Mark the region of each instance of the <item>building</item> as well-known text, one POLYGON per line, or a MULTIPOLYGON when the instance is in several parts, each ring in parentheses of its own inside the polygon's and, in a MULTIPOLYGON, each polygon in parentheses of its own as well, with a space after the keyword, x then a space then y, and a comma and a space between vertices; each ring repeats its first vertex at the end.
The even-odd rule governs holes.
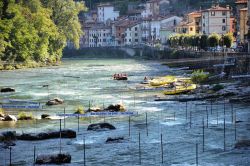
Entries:
POLYGON ((191 35, 200 34, 201 32, 201 12, 199 11, 195 11, 197 12, 192 12, 188 14, 186 19, 179 24, 176 28, 176 32, 182 34, 187 34, 191 35))
POLYGON ((104 22, 105 24, 107 20, 112 20, 112 21, 116 20, 119 16, 119 11, 115 11, 114 8, 115 7, 108 3, 106 4, 99 4, 97 7, 97 13, 98 21, 100 22, 104 22))
POLYGON ((160 31, 163 31, 163 29, 174 32, 175 27, 182 21, 182 18, 175 16, 154 16, 150 16, 152 17, 145 18, 142 23, 142 41, 148 43, 153 43, 160 42, 162 38, 161 39, 161 35, 160 31), (172 30, 170 29, 173 28, 172 30))
POLYGON ((201 23, 202 27, 201 27, 203 35, 204 34, 205 34, 209 35, 213 33, 224 34, 230 32, 230 21, 231 11, 228 5, 225 9, 225 7, 220 7, 219 5, 215 5, 208 9, 201 11, 201 17, 202 15, 201 23))
POLYGON ((115 43, 113 38, 112 37, 112 28, 103 23, 98 23, 91 25, 88 29, 88 47, 104 47, 113 46, 114 44, 115 43))
POLYGON ((238 43, 243 41, 242 35, 243 36, 244 36, 244 34, 240 35, 242 34, 240 34, 242 30, 240 26, 243 23, 241 22, 245 19, 240 16, 245 12, 244 9, 248 8, 247 7, 247 0, 236 0, 235 5, 236 3, 235 19, 236 17, 236 32, 238 32, 234 35, 238 36, 236 38, 238 43), (243 10, 242 12, 241 9, 243 9, 243 10), (241 20, 242 18, 243 20, 241 20))
POLYGON ((138 21, 133 21, 132 23, 130 20, 126 27, 125 33, 125 37, 124 44, 127 45, 137 45, 141 43, 141 23, 138 21))

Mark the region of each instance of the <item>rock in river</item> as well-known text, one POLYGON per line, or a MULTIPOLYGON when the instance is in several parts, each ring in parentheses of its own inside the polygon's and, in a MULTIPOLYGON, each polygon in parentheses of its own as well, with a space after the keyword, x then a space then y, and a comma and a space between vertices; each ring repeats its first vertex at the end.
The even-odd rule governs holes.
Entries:
POLYGON ((242 140, 238 141, 235 145, 235 148, 239 149, 240 148, 245 148, 250 147, 250 140, 242 140))
POLYGON ((41 117, 41 119, 51 119, 51 118, 49 114, 42 114, 41 117))
POLYGON ((93 131, 99 130, 108 129, 112 130, 116 129, 114 126, 108 123, 98 123, 94 124, 90 124, 87 129, 88 130, 95 130, 93 131))
POLYGON ((0 91, 2 93, 11 92, 15 92, 15 89, 11 88, 2 88, 0 91))
MULTIPOLYGON (((60 138, 60 131, 52 131, 50 132, 44 132, 36 134, 32 133, 24 133, 20 135, 17 136, 17 139, 20 140, 32 141, 35 140, 43 140, 47 139, 60 138)), ((68 130, 62 130, 61 133, 61 138, 76 138, 76 132, 72 130, 66 129, 68 130)))
POLYGON ((46 105, 51 106, 52 105, 56 105, 63 104, 64 101, 62 99, 58 98, 53 98, 55 99, 49 100, 46 104, 46 105))
POLYGON ((36 160, 36 164, 55 164, 70 163, 71 161, 71 155, 67 153, 66 154, 62 154, 63 153, 59 154, 55 154, 47 155, 49 154, 43 155, 41 155, 37 156, 36 160))
POLYGON ((113 137, 115 138, 108 137, 106 141, 106 143, 119 143, 123 141, 124 141, 124 137, 113 137))
POLYGON ((7 141, 16 140, 16 131, 5 131, 1 133, 0 134, 0 141, 7 141))
POLYGON ((3 121, 17 121, 17 118, 15 116, 11 115, 5 115, 2 120, 3 121))

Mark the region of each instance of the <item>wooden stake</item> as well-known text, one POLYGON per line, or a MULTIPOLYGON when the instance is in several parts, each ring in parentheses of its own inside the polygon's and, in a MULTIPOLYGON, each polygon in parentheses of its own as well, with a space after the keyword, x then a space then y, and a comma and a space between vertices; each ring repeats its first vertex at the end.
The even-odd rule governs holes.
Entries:
POLYGON ((196 166, 198 166, 198 143, 196 143, 196 166))
POLYGON ((83 140, 83 144, 84 156, 84 166, 86 166, 86 149, 85 140, 85 136, 83 140))
POLYGON ((139 165, 141 165, 141 148, 140 135, 140 131, 139 133, 139 165))
POLYGON ((77 119, 78 117, 78 133, 79 131, 79 113, 77 119))
POLYGON ((202 131, 203 139, 203 151, 204 153, 205 140, 205 130, 204 117, 203 118, 203 133, 202 131))
POLYGON ((61 118, 60 120, 60 143, 59 147, 60 145, 59 150, 59 154, 61 154, 61 118))
POLYGON ((11 153, 12 147, 11 146, 9 147, 10 151, 10 159, 9 163, 10 161, 10 166, 12 166, 12 151, 11 153))
POLYGON ((186 103, 186 122, 188 118, 187 105, 187 101, 186 103))
POLYGON ((234 130, 235 134, 235 142, 237 139, 237 130, 236 129, 237 127, 236 124, 237 126, 236 121, 236 112, 235 110, 234 117, 234 128, 235 132, 234 130))
POLYGON ((36 159, 36 146, 34 146, 34 151, 33 156, 34 160, 33 158, 34 162, 34 166, 35 165, 36 159))
POLYGON ((225 104, 224 102, 224 151, 226 151, 226 131, 225 130, 226 130, 225 117, 225 104))
POLYGON ((164 162, 164 158, 163 145, 163 141, 162 132, 161 134, 161 153, 162 165, 164 162))
POLYGON ((131 124, 131 120, 129 115, 129 138, 130 136, 130 129, 131 131, 130 127, 131 128, 130 122, 131 124))
POLYGON ((208 127, 208 117, 209 119, 208 114, 208 109, 206 105, 206 109, 207 119, 207 129, 208 127))
POLYGON ((66 124, 65 113, 65 106, 64 108, 64 130, 66 128, 66 124))
POLYGON ((146 133, 148 137, 148 128, 147 115, 147 111, 146 114, 146 133))

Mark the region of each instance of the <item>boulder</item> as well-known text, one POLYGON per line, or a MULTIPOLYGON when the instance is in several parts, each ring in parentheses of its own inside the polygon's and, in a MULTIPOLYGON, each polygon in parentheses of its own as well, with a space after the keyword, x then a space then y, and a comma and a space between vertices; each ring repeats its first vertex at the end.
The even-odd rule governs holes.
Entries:
POLYGON ((51 106, 52 105, 56 105, 63 104, 64 101, 62 99, 58 98, 53 98, 55 99, 49 100, 46 104, 46 105, 51 106))
POLYGON ((66 154, 62 154, 63 153, 59 154, 55 154, 47 155, 48 154, 44 155, 41 155, 37 156, 36 160, 36 164, 58 164, 67 163, 71 163, 71 155, 67 153, 66 154))
POLYGON ((116 112, 123 111, 125 110, 123 105, 122 104, 118 104, 114 105, 112 104, 110 105, 106 108, 104 110, 112 112, 116 112))
POLYGON ((41 117, 41 119, 51 119, 50 115, 46 114, 42 114, 41 117))
POLYGON ((237 149, 250 147, 250 140, 242 140, 238 141, 235 145, 235 149, 236 147, 237 149))
POLYGON ((11 115, 5 115, 3 121, 17 121, 17 118, 15 116, 11 115))
MULTIPOLYGON (((24 133, 18 136, 17 137, 18 140, 24 140, 28 141, 39 140, 51 139, 56 138, 60 138, 60 131, 52 131, 50 132, 42 132, 37 134, 31 133, 24 133)), ((61 133, 61 138, 76 138, 76 132, 72 130, 66 129, 68 130, 62 130, 61 133)))
POLYGON ((114 126, 108 123, 98 123, 94 124, 90 124, 87 129, 88 130, 95 130, 93 131, 99 130, 108 129, 112 130, 116 129, 114 126))
POLYGON ((2 117, 3 119, 4 115, 3 113, 2 113, 0 113, 0 117, 2 117))
POLYGON ((113 137, 115 138, 108 137, 106 141, 106 143, 119 143, 123 141, 124 141, 124 137, 113 137))
POLYGON ((2 132, 0 135, 0 140, 5 141, 17 140, 16 139, 16 135, 17 137, 16 132, 17 131, 4 131, 6 132, 2 132))
POLYGON ((11 88, 2 88, 0 91, 2 93, 11 92, 15 92, 15 89, 11 88))

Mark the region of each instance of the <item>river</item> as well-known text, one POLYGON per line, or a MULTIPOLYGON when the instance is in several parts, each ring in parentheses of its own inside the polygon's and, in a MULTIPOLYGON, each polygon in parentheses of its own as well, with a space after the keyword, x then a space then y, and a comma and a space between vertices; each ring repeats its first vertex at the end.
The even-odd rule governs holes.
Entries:
MULTIPOLYGON (((226 104, 225 124, 226 128, 225 151, 224 150, 224 136, 223 132, 224 122, 224 106, 222 101, 212 103, 201 101, 184 103, 174 102, 154 102, 155 96, 162 95, 161 91, 135 90, 145 76, 151 77, 162 76, 169 74, 180 75, 185 74, 180 71, 171 71, 167 66, 163 66, 159 62, 128 59, 94 59, 90 60, 74 59, 64 59, 61 66, 0 72, 0 87, 12 87, 16 89, 16 93, 0 93, 0 101, 10 98, 15 99, 21 99, 39 102, 43 105, 50 98, 58 97, 65 100, 63 105, 49 107, 44 105, 42 110, 28 110, 38 119, 44 113, 52 115, 63 113, 65 108, 66 113, 73 113, 78 105, 82 105, 86 109, 90 106, 106 107, 111 104, 123 103, 128 111, 139 113, 131 118, 130 136, 129 132, 129 117, 114 117, 84 118, 80 119, 79 131, 76 139, 62 139, 61 145, 62 151, 70 153, 72 157, 71 165, 83 165, 83 139, 85 139, 86 147, 86 165, 98 165, 102 166, 119 165, 139 165, 139 132, 140 134, 140 143, 141 165, 169 165, 173 166, 196 165, 196 151, 198 155, 198 164, 204 166, 248 166, 250 162, 250 149, 234 150, 235 138, 235 126, 232 122, 232 112, 230 104, 226 104), (88 124, 104 121, 113 124, 117 130, 105 131, 87 131, 88 124), (113 73, 127 73, 129 77, 128 81, 117 81, 112 79, 113 73), (124 137, 125 141, 121 143, 104 143, 108 137, 119 137, 124 137), (203 148, 202 125, 203 117, 205 122, 204 153, 203 148), (147 114, 147 126, 146 123, 146 112, 147 114), (162 147, 161 144, 161 134, 162 136, 162 147)), ((12 150, 12 164, 17 165, 33 165, 33 150, 36 145, 36 154, 59 153, 60 139, 53 139, 44 141, 17 141, 12 150)), ((14 130, 18 132, 38 132, 59 129, 59 119, 45 120, 9 122, 0 122, 0 132, 8 130, 14 130)), ((236 125, 236 136, 237 140, 250 138, 250 114, 248 106, 234 105, 234 111, 241 122, 236 125)), ((66 118, 61 126, 78 131, 77 118, 66 118)), ((0 148, 0 165, 7 165, 9 161, 9 150, 0 148)), ((11 114, 17 115, 19 111, 13 110, 7 110, 11 114)))

